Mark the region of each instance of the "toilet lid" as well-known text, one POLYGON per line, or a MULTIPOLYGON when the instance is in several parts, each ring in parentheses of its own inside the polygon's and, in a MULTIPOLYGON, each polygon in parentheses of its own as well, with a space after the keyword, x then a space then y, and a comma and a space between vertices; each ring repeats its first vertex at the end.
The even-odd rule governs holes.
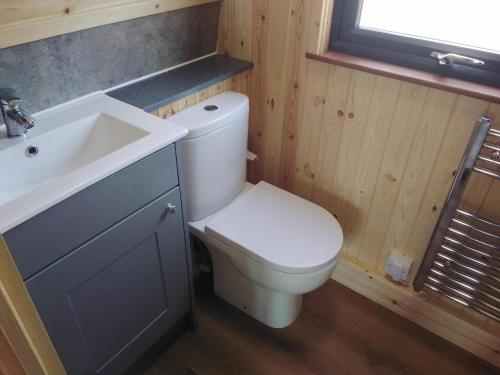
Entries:
POLYGON ((332 262, 341 249, 343 238, 343 234, 340 226, 336 219, 326 210, 308 201, 262 181, 255 186, 207 223, 205 230, 208 235, 223 241, 232 247, 274 269, 289 273, 308 273, 320 270, 332 262))

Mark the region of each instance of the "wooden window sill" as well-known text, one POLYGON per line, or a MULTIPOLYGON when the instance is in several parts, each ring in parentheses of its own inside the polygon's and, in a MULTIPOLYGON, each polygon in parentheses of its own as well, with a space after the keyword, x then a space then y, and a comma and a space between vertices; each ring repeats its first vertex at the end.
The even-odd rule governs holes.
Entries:
POLYGON ((330 51, 320 54, 310 53, 306 53, 306 57, 310 59, 379 75, 400 80, 423 85, 434 88, 447 91, 458 94, 498 103, 500 103, 500 88, 491 87, 462 80, 438 75, 431 73, 419 70, 386 63, 366 58, 330 51))

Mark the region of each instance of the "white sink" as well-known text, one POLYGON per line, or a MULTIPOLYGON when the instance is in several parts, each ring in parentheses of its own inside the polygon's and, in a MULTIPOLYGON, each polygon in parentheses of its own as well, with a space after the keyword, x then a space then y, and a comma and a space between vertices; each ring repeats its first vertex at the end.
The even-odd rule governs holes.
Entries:
POLYGON ((36 114, 37 125, 25 137, 16 139, 6 139, 5 129, 0 129, 0 234, 4 232, 39 213, 73 194, 173 142, 187 134, 187 130, 164 121, 141 110, 107 96, 102 93, 97 93, 36 114))
POLYGON ((74 171, 123 147, 148 135, 146 131, 119 120, 105 113, 101 113, 73 122, 54 130, 38 136, 30 137, 29 142, 18 143, 0 152, 0 177, 8 176, 0 180, 0 206, 19 196, 28 192, 43 184, 74 171), (30 157, 29 151, 37 154, 30 157))

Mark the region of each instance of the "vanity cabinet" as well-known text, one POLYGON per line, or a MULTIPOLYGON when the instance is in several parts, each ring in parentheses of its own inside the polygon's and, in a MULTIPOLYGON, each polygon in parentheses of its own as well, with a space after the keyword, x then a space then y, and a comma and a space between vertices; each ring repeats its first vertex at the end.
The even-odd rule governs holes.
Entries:
POLYGON ((182 206, 175 159, 175 147, 171 146, 113 175, 84 191, 79 193, 37 217, 27 222, 5 236, 14 257, 26 277, 25 284, 69 375, 120 374, 191 309, 190 288, 182 206), (61 231, 71 228, 73 235, 61 233, 60 237, 52 238, 42 230, 57 222, 61 231), (89 210, 94 211, 95 219, 87 225, 78 219, 92 220, 89 210), (29 252, 44 252, 35 256, 33 262, 29 262, 29 252), (69 208, 74 208, 74 212, 60 220, 61 212, 69 213, 69 208), (142 191, 136 191, 137 184, 148 185, 142 191), (77 227, 77 232, 71 225, 71 218, 77 227), (110 226, 109 222, 124 215, 110 226), (128 180, 130 185, 121 185, 128 180))

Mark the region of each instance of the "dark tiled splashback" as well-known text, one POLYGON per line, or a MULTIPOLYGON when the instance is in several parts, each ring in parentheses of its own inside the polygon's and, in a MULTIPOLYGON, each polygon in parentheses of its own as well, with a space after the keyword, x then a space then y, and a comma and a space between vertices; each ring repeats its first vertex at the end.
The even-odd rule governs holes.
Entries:
POLYGON ((218 3, 204 5, 177 10, 71 33, 17 46, 0 49, 0 87, 8 86, 15 88, 24 100, 24 107, 33 113, 94 91, 101 90, 210 53, 216 50, 219 7, 218 3))

